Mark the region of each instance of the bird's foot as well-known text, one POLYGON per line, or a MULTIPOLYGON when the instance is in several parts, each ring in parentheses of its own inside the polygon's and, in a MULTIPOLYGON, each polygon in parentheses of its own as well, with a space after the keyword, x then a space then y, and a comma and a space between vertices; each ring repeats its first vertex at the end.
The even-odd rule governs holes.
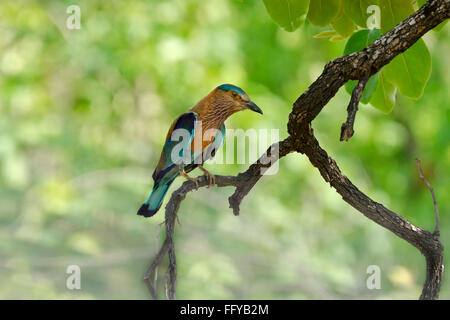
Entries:
POLYGON ((184 170, 180 170, 180 175, 187 179, 187 180, 192 181, 195 183, 196 187, 197 191, 199 187, 199 178, 193 178, 188 175, 184 170))
POLYGON ((208 177, 209 181, 209 183, 208 188, 213 185, 216 184, 216 180, 215 175, 212 174, 208 171, 202 166, 200 164, 199 169, 203 171, 206 176, 208 177))

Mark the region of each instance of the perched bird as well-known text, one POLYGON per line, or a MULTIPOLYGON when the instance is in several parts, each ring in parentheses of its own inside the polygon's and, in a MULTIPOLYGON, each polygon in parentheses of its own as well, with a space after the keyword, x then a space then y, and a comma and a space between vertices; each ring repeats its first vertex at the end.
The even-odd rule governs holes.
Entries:
POLYGON ((202 165, 206 160, 213 158, 218 148, 223 145, 225 138, 225 128, 224 121, 233 114, 239 111, 248 109, 261 114, 263 113, 259 107, 251 101, 247 94, 239 87, 229 84, 224 84, 217 87, 192 108, 175 119, 172 124, 167 134, 166 139, 159 161, 153 173, 154 186, 150 195, 140 208, 136 214, 146 217, 151 217, 158 211, 171 184, 180 175, 198 184, 198 180, 192 178, 187 174, 198 167, 209 177, 211 185, 215 183, 214 175, 208 172, 202 165), (187 139, 181 140, 175 138, 175 133, 180 129, 187 134, 187 139), (174 160, 173 154, 177 155, 174 160))

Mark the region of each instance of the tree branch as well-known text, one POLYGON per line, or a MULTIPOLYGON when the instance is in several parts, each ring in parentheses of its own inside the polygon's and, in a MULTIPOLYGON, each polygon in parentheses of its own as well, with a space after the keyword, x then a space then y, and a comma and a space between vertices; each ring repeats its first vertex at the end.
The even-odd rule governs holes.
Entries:
POLYGON ((326 64, 323 72, 315 82, 297 99, 289 116, 288 131, 296 144, 300 138, 304 130, 315 118, 323 108, 346 82, 350 80, 359 80, 368 75, 371 76, 378 72, 382 67, 390 62, 399 54, 404 52, 427 32, 450 17, 450 0, 435 0, 430 1, 409 17, 361 51, 340 57, 326 64))
POLYGON ((348 116, 346 122, 342 124, 341 131, 340 141, 347 141, 353 136, 354 132, 354 123, 357 111, 358 111, 358 106, 363 93, 365 87, 370 77, 363 77, 358 83, 353 90, 350 102, 347 109, 348 116))
MULTIPOLYGON (((187 181, 182 184, 180 188, 173 192, 165 210, 166 239, 151 264, 146 271, 143 279, 149 289, 153 299, 158 299, 155 287, 151 280, 151 276, 161 262, 166 253, 168 253, 169 259, 167 295, 169 299, 175 299, 176 277, 177 277, 176 266, 176 259, 173 239, 175 223, 181 203, 186 197, 188 193, 197 190, 197 185, 192 181, 187 181)), ((229 198, 229 204, 235 215, 239 215, 240 209, 240 203, 262 176, 261 172, 289 153, 294 151, 290 137, 284 140, 271 145, 258 161, 250 166, 246 171, 235 176, 225 176, 215 175, 215 182, 218 187, 226 187, 231 186, 235 187, 235 191, 229 198)), ((205 176, 201 176, 198 182, 198 188, 209 186, 209 179, 205 176)))
MULTIPOLYGON (((350 138, 353 133, 353 125, 358 103, 367 80, 398 55, 409 48, 428 31, 450 17, 450 0, 429 0, 424 6, 362 51, 338 58, 326 65, 322 74, 295 102, 288 121, 288 138, 271 146, 267 153, 245 171, 237 176, 215 176, 218 187, 233 186, 237 189, 228 201, 235 215, 239 214, 240 203, 262 176, 261 169, 270 167, 274 162, 267 159, 276 160, 291 152, 295 151, 306 155, 322 176, 342 197, 349 204, 371 220, 413 245, 425 256, 427 265, 427 275, 420 299, 438 299, 443 270, 443 248, 439 238, 439 233, 433 233, 413 225, 409 221, 371 199, 357 188, 340 170, 337 164, 320 146, 313 133, 311 123, 345 83, 350 80, 360 80, 353 93, 348 110, 348 117, 342 138, 350 138)), ((156 290, 149 279, 168 251, 169 260, 167 297, 175 300, 176 274, 176 262, 173 238, 175 221, 181 203, 189 192, 195 190, 195 183, 187 180, 178 190, 174 191, 166 207, 166 238, 158 253, 144 275, 144 279, 153 298, 157 299, 156 290)), ((204 175, 199 182, 199 187, 208 186, 208 180, 204 175)))
POLYGON ((301 153, 305 154, 313 165, 317 168, 326 182, 327 182, 342 196, 343 200, 359 211, 368 218, 383 227, 387 229, 414 246, 425 256, 427 264, 427 273, 426 280, 420 299, 438 299, 443 270, 443 245, 440 243, 439 234, 432 233, 419 227, 414 226, 411 222, 376 202, 363 193, 344 175, 343 175, 335 161, 322 149, 310 128, 305 134, 302 144, 298 146, 301 153))
POLYGON ((423 172, 420 159, 416 158, 416 160, 419 172, 419 175, 421 179, 427 187, 432 195, 436 222, 435 229, 433 233, 439 236, 439 225, 440 223, 439 212, 436 198, 435 193, 429 182, 426 179, 423 172))

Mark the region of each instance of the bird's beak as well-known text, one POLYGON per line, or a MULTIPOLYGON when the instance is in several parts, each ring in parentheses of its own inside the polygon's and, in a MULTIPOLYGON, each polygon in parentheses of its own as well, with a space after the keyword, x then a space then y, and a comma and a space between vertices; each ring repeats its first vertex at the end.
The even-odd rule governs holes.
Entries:
POLYGON ((246 107, 251 110, 258 113, 263 114, 263 112, 254 102, 250 101, 246 103, 246 107))

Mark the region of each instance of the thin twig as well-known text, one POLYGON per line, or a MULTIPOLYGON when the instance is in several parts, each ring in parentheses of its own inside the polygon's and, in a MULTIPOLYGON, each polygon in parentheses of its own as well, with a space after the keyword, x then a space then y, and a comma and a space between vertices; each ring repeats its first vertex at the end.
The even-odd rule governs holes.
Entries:
POLYGON ((156 300, 158 299, 157 293, 155 287, 150 279, 151 275, 155 272, 156 269, 160 264, 163 258, 168 250, 169 242, 168 238, 166 237, 165 241, 161 247, 150 265, 147 269, 144 275, 143 280, 147 286, 153 299, 156 300))
MULTIPOLYGON (((159 242, 160 237, 161 229, 162 224, 159 224, 158 227, 158 231, 156 235, 156 248, 158 251, 159 247, 159 242)), ((154 275, 154 285, 155 291, 157 291, 157 287, 158 273, 158 266, 159 268, 158 264, 155 268, 154 275)))
POLYGON ((167 269, 164 276, 164 289, 165 295, 167 300, 170 300, 169 291, 168 279, 169 277, 169 268, 167 268, 167 269))
POLYGON ((371 76, 366 76, 360 80, 353 90, 349 104, 347 108, 347 112, 348 114, 346 122, 342 123, 340 141, 348 141, 354 134, 354 123, 359 103, 366 85, 370 77, 371 76))
POLYGON ((436 223, 435 228, 433 233, 434 235, 439 237, 440 233, 439 228, 440 230, 440 222, 439 211, 437 202, 434 190, 430 184, 425 177, 422 168, 421 164, 421 160, 417 157, 416 160, 419 172, 419 175, 421 179, 427 187, 432 195, 434 208, 436 223))

